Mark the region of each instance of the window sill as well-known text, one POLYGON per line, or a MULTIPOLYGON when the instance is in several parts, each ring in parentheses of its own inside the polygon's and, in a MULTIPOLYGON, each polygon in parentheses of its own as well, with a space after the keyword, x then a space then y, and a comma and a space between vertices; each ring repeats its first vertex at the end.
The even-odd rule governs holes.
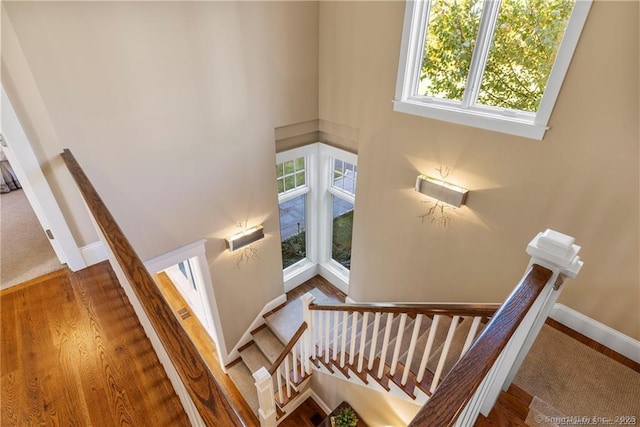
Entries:
POLYGON ((306 258, 290 266, 283 270, 283 277, 285 292, 287 292, 303 283, 316 275, 318 272, 317 264, 312 262, 306 258))
POLYGON ((525 120, 512 117, 500 116, 478 111, 470 110, 463 110, 458 108, 435 104, 426 104, 422 102, 413 100, 393 100, 394 111, 445 121, 457 124, 479 128, 538 140, 542 140, 548 127, 525 120))

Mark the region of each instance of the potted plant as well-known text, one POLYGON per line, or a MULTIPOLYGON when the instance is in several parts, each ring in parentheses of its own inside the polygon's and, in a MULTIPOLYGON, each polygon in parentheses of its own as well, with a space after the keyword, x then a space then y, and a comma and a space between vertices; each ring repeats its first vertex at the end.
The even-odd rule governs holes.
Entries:
POLYGON ((349 407, 345 407, 340 410, 336 416, 332 417, 332 426, 339 427, 355 427, 359 420, 356 415, 355 411, 349 407))

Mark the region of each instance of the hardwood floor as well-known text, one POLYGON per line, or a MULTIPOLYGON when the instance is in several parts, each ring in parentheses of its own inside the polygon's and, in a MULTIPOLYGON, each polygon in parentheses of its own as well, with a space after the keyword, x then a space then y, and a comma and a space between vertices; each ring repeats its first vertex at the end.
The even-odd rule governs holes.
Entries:
POLYGON ((75 273, 68 270, 4 291, 0 295, 1 312, 0 383, 2 398, 2 412, 0 418, 2 426, 48 425, 145 426, 189 426, 189 421, 158 359, 117 279, 106 262, 75 273))
POLYGON ((327 415, 312 398, 308 398, 302 404, 281 423, 280 422, 279 427, 314 427, 326 417, 327 415))

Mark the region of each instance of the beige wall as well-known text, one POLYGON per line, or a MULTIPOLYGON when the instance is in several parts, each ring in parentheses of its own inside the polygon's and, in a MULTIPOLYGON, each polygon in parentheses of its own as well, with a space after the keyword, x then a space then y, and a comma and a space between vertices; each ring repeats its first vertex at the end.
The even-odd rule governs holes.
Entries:
POLYGON ((282 125, 318 119, 318 4, 311 2, 3 2, 2 79, 61 204, 79 245, 90 243, 96 239, 74 185, 56 156, 65 146, 72 150, 142 259, 153 257, 201 238, 208 238, 207 252, 227 345, 231 349, 263 306, 283 292, 275 175, 274 129, 282 125), (237 222, 264 223, 266 239, 255 245, 259 258, 237 266, 238 256, 225 251, 223 238, 237 231, 237 222))
POLYGON ((365 423, 371 427, 407 426, 421 407, 414 402, 394 396, 389 393, 375 391, 368 387, 356 384, 315 370, 311 378, 312 384, 312 389, 329 408, 335 408, 346 400, 362 418, 365 423))
POLYGON ((404 7, 403 2, 320 2, 320 119, 359 129, 359 177, 355 219, 350 294, 358 301, 503 301, 522 274, 527 262, 526 245, 537 232, 550 228, 575 236, 586 265, 577 280, 569 282, 559 301, 634 338, 640 339, 639 298, 639 211, 638 2, 595 2, 554 110, 545 139, 538 141, 392 112, 404 7), (428 209, 412 188, 418 173, 433 174, 440 164, 455 169, 450 180, 471 190, 467 206, 455 211, 449 229, 422 222, 417 217, 428 209))

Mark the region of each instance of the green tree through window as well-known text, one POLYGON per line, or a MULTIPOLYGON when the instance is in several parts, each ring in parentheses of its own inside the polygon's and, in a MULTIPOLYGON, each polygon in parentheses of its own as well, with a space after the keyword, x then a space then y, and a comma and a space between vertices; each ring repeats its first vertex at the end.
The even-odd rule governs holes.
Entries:
MULTIPOLYGON (((533 112, 537 111, 556 57, 557 52, 574 5, 574 0, 503 0, 493 20, 495 27, 489 52, 477 49, 476 55, 486 55, 486 64, 476 94, 471 94, 471 102, 494 107, 533 112)), ((482 14, 489 10, 491 2, 484 0, 431 0, 430 5, 425 47, 420 76, 419 93, 427 96, 462 101, 466 90, 475 90, 467 85, 482 14)))

